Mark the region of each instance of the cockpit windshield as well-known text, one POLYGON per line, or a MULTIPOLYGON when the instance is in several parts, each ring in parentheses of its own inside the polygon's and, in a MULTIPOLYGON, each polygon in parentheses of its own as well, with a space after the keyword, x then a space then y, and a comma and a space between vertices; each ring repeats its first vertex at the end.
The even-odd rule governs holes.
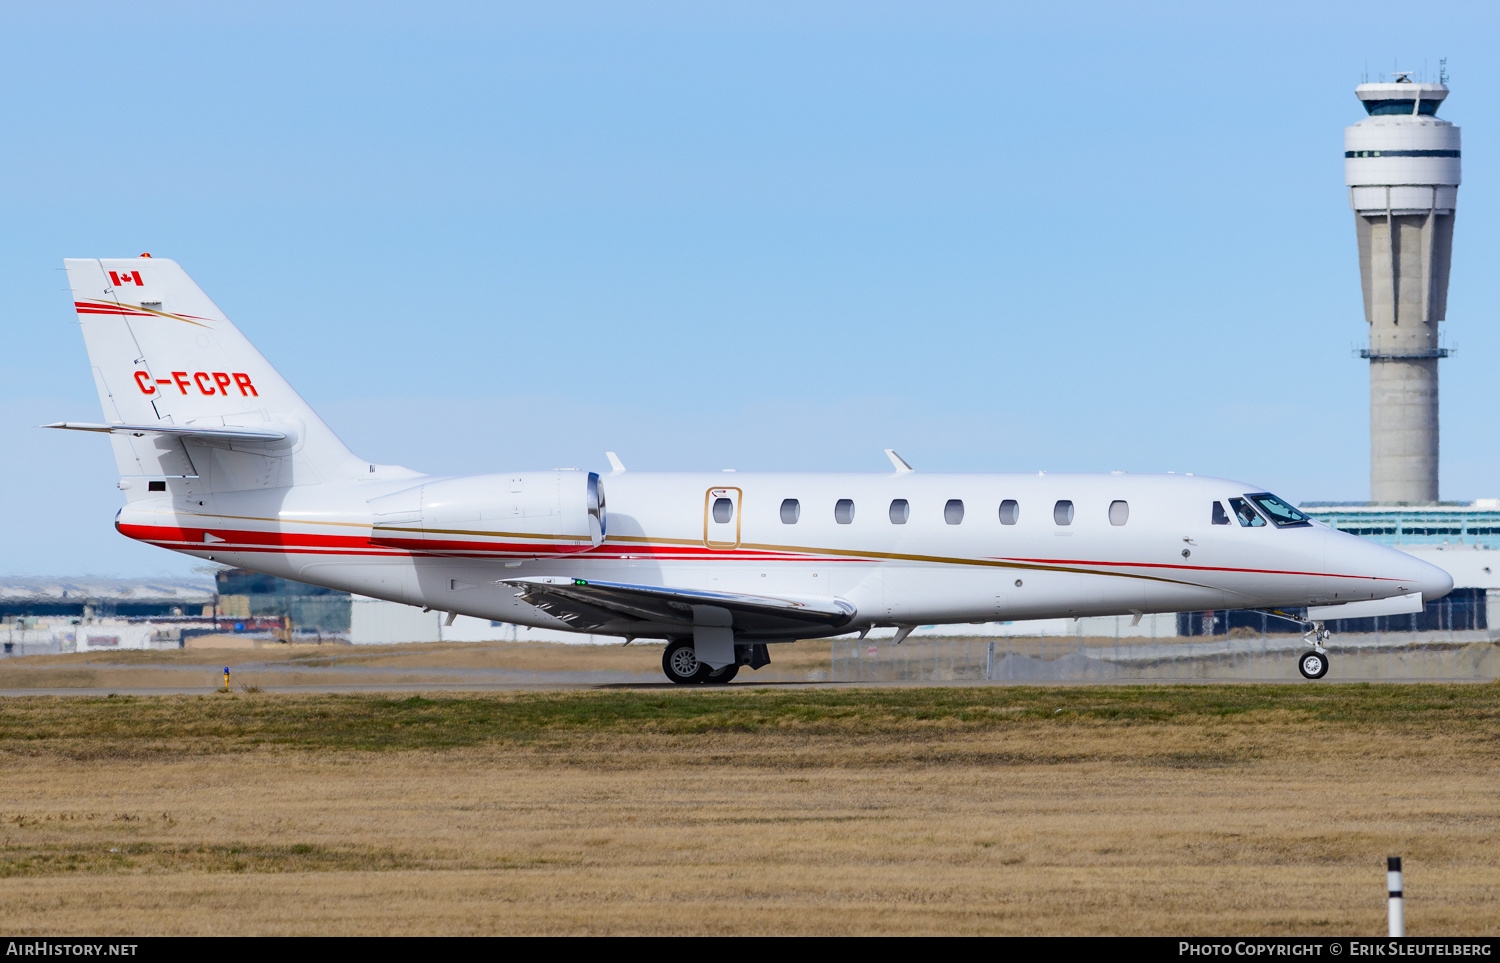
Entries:
POLYGON ((1242 527, 1262 527, 1266 525, 1265 519, 1243 498, 1229 498, 1229 503, 1239 522, 1242 527))
POLYGON ((1269 493, 1256 493, 1247 495, 1271 520, 1277 528, 1298 527, 1311 527, 1311 521, 1305 514, 1277 497, 1269 493))

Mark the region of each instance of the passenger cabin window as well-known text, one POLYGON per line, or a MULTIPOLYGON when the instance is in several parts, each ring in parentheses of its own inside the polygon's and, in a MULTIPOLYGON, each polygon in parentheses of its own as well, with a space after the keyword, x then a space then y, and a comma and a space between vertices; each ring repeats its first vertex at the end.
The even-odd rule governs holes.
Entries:
POLYGON ((1266 521, 1250 505, 1245 499, 1239 498, 1229 498, 1230 507, 1238 519, 1241 527, 1262 527, 1266 525, 1266 521))
POLYGON ((957 525, 962 522, 964 515, 964 504, 962 500, 956 499, 951 499, 946 502, 944 510, 944 519, 947 524, 952 525, 957 525))
POLYGON ((1069 500, 1060 500, 1055 503, 1054 510, 1054 520, 1057 525, 1062 526, 1066 526, 1070 525, 1074 517, 1074 504, 1069 500))
POLYGON ((846 525, 852 523, 854 517, 855 509, 854 502, 849 499, 841 499, 836 502, 834 515, 836 523, 846 525))
POLYGON ((1111 502, 1108 515, 1111 525, 1116 526, 1123 526, 1128 522, 1129 514, 1129 507, 1127 502, 1123 500, 1116 500, 1111 502))
POLYGON ((1270 493, 1256 493, 1247 495, 1278 528, 1299 527, 1311 527, 1311 521, 1304 513, 1270 493))
POLYGON ((796 524, 800 516, 800 504, 797 499, 789 498, 782 501, 780 508, 780 515, 781 521, 785 524, 796 524))
POLYGON ((1018 520, 1019 510, 1018 503, 1016 500, 1008 499, 1001 502, 999 509, 999 518, 1002 525, 1015 525, 1018 520))
POLYGON ((891 502, 889 509, 889 517, 892 524, 903 525, 908 521, 909 515, 909 502, 904 499, 896 499, 891 502))
POLYGON ((732 519, 734 507, 731 499, 724 497, 715 499, 712 508, 712 516, 715 523, 722 524, 728 523, 732 519))
POLYGON ((1215 501, 1212 505, 1212 525, 1226 525, 1230 524, 1230 520, 1221 502, 1215 501))

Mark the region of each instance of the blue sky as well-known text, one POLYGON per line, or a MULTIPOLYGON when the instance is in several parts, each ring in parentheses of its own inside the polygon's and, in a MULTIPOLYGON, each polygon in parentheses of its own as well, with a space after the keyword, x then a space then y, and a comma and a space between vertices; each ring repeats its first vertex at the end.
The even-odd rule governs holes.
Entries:
POLYGON ((1265 4, 1221 14, 1205 4, 550 3, 546 4, 69 4, 67 11, 10 5, 1 45, 0 243, 12 291, 0 311, 0 436, 8 462, 0 494, 13 509, 0 544, 0 573, 187 573, 193 561, 125 541, 110 524, 119 499, 106 442, 33 426, 100 415, 60 270, 62 257, 152 254, 176 258, 362 457, 440 473, 602 466, 608 448, 636 469, 886 470, 881 447, 896 447, 918 470, 1177 470, 1240 478, 1297 500, 1368 497, 1367 379, 1353 222, 1342 183, 1342 128, 1362 116, 1351 90, 1364 73, 1449 64, 1453 93, 1441 114, 1463 126, 1465 160, 1445 339, 1459 350, 1443 367, 1443 497, 1500 496, 1490 373, 1500 348, 1491 310, 1499 196, 1492 172, 1500 92, 1493 5, 1455 3, 1415 16, 1407 3, 1265 4))

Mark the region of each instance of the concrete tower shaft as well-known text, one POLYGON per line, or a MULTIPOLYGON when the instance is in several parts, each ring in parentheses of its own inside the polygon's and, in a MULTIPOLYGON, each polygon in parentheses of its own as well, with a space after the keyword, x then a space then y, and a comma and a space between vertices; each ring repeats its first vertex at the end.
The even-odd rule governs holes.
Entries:
POLYGON ((1409 83, 1403 79, 1395 83, 1361 84, 1355 91, 1369 116, 1345 130, 1345 171, 1356 222, 1365 315, 1370 328, 1369 348, 1361 354, 1371 361, 1371 500, 1388 503, 1427 503, 1439 499, 1438 359, 1446 355, 1439 342, 1438 325, 1445 317, 1457 190, 1460 182, 1460 130, 1435 114, 1448 92, 1446 85, 1409 83))

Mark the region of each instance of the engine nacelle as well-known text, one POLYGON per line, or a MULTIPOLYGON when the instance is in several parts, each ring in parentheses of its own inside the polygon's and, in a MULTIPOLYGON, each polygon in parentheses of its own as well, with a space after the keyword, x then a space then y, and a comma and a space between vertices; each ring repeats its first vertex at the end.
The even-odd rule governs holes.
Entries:
POLYGON ((371 540, 375 543, 428 554, 481 557, 558 555, 588 551, 602 543, 606 533, 605 493, 597 473, 568 470, 475 476, 436 480, 369 501, 373 511, 371 540))

